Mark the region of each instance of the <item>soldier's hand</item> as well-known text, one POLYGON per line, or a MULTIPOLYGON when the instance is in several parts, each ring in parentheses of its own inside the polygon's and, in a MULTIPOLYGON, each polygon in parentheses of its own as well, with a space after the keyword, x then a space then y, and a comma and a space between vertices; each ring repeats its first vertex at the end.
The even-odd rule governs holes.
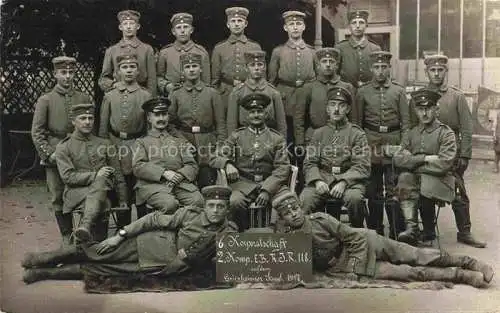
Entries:
POLYGON ((315 186, 317 193, 321 194, 325 194, 329 192, 330 191, 329 188, 328 184, 326 182, 319 180, 317 182, 316 180, 315 186))
POLYGON ((183 260, 183 259, 187 258, 187 255, 184 249, 182 248, 178 250, 178 255, 179 259, 183 260))
POLYGON ((424 157, 424 161, 430 163, 437 163, 435 162, 439 161, 439 156, 437 155, 427 155, 424 157))
POLYGON ((163 177, 168 181, 172 181, 172 180, 175 176, 177 173, 174 171, 169 170, 165 170, 162 176, 163 177))
POLYGON ((114 174, 115 169, 113 167, 107 166, 105 166, 100 168, 96 175, 101 177, 101 176, 109 178, 114 174))
POLYGON ((238 180, 239 178, 239 174, 238 170, 235 166, 230 163, 228 163, 225 169, 228 181, 233 182, 238 180))
POLYGON ((337 183, 336 183, 330 191, 330 195, 334 198, 339 199, 341 199, 345 191, 347 184, 345 181, 341 181, 337 183))
POLYGON ((177 185, 183 181, 184 177, 183 175, 179 173, 175 173, 175 174, 170 181, 175 185, 177 185))
POLYGON ((259 195, 256 199, 255 201, 255 205, 259 207, 263 207, 266 206, 269 201, 270 197, 268 192, 266 191, 261 191, 259 195))
POLYGON ((112 251, 118 247, 119 245, 125 238, 124 238, 120 236, 116 235, 114 236, 109 238, 103 241, 96 245, 96 253, 100 255, 112 251))
POLYGON ((54 163, 55 165, 56 161, 55 152, 53 153, 49 156, 49 161, 50 163, 54 163))

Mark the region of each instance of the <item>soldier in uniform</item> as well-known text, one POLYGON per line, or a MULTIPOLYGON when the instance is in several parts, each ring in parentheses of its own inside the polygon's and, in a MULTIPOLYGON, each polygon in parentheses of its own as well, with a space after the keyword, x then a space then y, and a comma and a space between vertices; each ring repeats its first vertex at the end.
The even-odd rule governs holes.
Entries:
POLYGON ((148 89, 153 96, 156 92, 156 74, 154 50, 149 44, 144 43, 137 38, 137 32, 140 27, 139 21, 140 17, 140 13, 132 10, 125 10, 118 13, 117 17, 120 23, 119 28, 123 35, 122 39, 116 44, 110 47, 106 50, 101 73, 98 83, 101 89, 105 92, 110 91, 121 79, 118 73, 118 56, 125 54, 136 54, 138 61, 138 75, 137 80, 140 85, 148 89))
POLYGON ((239 128, 248 125, 248 112, 238 104, 241 99, 247 95, 253 93, 263 93, 270 97, 271 101, 270 105, 266 107, 265 122, 267 126, 276 130, 286 137, 286 124, 285 113, 280 92, 275 89, 266 79, 266 65, 265 60, 266 52, 259 50, 245 52, 246 65, 249 74, 244 83, 235 87, 229 96, 227 115, 227 119, 228 135, 239 128))
POLYGON ((169 110, 170 124, 178 130, 191 144, 197 148, 197 160, 200 167, 198 175, 198 180, 200 188, 211 184, 215 181, 216 175, 215 171, 208 167, 209 158, 209 154, 215 152, 217 142, 222 143, 227 136, 225 116, 220 95, 215 89, 202 82, 200 76, 201 72, 202 58, 201 54, 187 53, 180 56, 185 79, 182 87, 173 91, 170 97, 171 103, 169 110))
MULTIPOLYGON (((195 159, 194 152, 196 148, 185 139, 171 135, 167 130, 169 117, 168 112, 170 101, 165 98, 154 98, 145 102, 142 107, 146 113, 150 127, 147 136, 137 139, 133 149, 134 153, 132 162, 133 172, 137 179, 137 183, 135 187, 136 201, 137 206, 148 204, 155 210, 159 210, 167 214, 173 214, 180 206, 197 205, 203 205, 203 198, 198 188, 195 184, 199 168, 195 159)), ((137 212, 142 216, 143 212, 137 212)))
MULTIPOLYGON (((105 94, 100 111, 100 119, 99 136, 103 138, 109 138, 118 148, 118 156, 120 160, 122 172, 124 174, 129 196, 129 207, 131 207, 133 200, 133 189, 136 181, 132 171, 132 147, 136 139, 144 134, 147 130, 145 116, 144 112, 141 107, 143 103, 152 97, 151 93, 147 90, 139 85, 137 81, 138 71, 138 60, 136 55, 132 54, 125 54, 117 57, 118 74, 122 77, 122 81, 116 83, 114 88, 105 94)), ((131 221, 131 211, 126 212, 120 212, 118 215, 118 223, 121 225, 128 225, 131 221)))
MULTIPOLYGON (((426 73, 429 79, 429 83, 428 88, 435 90, 441 95, 438 105, 439 109, 439 120, 450 127, 455 133, 457 141, 457 158, 455 159, 454 170, 457 191, 455 200, 452 202, 452 206, 458 231, 457 236, 457 241, 477 248, 482 248, 486 247, 486 243, 479 240, 472 235, 471 231, 470 208, 470 202, 467 193, 463 176, 468 166, 469 161, 472 155, 472 138, 473 118, 465 97, 463 93, 454 87, 447 85, 446 81, 448 70, 448 57, 441 55, 433 55, 426 58, 424 62, 426 65, 426 73)), ((416 117, 412 114, 412 125, 416 125, 417 121, 416 117)))
POLYGON ((71 214, 63 214, 63 196, 64 186, 56 166, 55 151, 56 145, 70 133, 72 132, 74 128, 69 117, 69 112, 71 105, 75 104, 92 102, 91 97, 75 89, 73 83, 75 75, 76 65, 76 59, 64 56, 56 57, 52 60, 54 68, 54 76, 57 82, 53 90, 41 96, 37 101, 33 117, 31 133, 33 142, 41 160, 41 164, 45 167, 47 185, 50 195, 50 209, 55 213, 56 219, 64 244, 69 244, 72 231, 72 218, 71 214))
MULTIPOLYGON (((329 198, 336 199, 348 208, 350 224, 354 227, 363 227, 366 208, 364 201, 366 182, 369 177, 370 169, 370 152, 365 132, 358 126, 349 122, 347 118, 352 101, 349 91, 341 87, 334 87, 328 91, 327 98, 328 98, 327 113, 330 119, 328 124, 314 131, 311 141, 307 148, 307 153, 304 163, 305 187, 301 194, 304 209, 307 213, 322 210, 329 198)), ((339 215, 340 208, 336 208, 335 212, 328 212, 336 216, 339 215)))
POLYGON ((107 238, 107 218, 105 211, 110 190, 115 191, 120 207, 124 210, 130 210, 127 206, 127 190, 117 154, 116 146, 108 139, 104 139, 93 135, 92 131, 94 126, 94 112, 95 108, 93 104, 76 104, 71 107, 71 115, 72 123, 75 129, 71 135, 67 137, 57 145, 55 155, 57 165, 61 178, 65 185, 63 204, 63 214, 69 214, 77 208, 83 207, 83 214, 79 226, 74 233, 75 238, 81 242, 87 242, 93 239, 99 241, 107 238))
POLYGON ((433 240, 435 236, 434 224, 436 200, 451 202, 455 196, 455 182, 452 172, 453 163, 457 152, 456 137, 451 129, 437 119, 439 93, 429 89, 422 89, 412 93, 413 106, 420 123, 411 129, 407 136, 403 137, 400 150, 394 154, 394 161, 396 165, 404 170, 399 177, 397 188, 397 194, 406 223, 406 230, 398 235, 398 240, 413 244, 417 242, 418 221, 417 210, 420 204, 424 234, 424 240, 433 240))
POLYGON ((384 152, 391 148, 398 148, 402 138, 409 129, 409 111, 405 88, 390 80, 390 61, 392 56, 389 52, 381 51, 371 53, 373 78, 371 82, 364 85, 358 89, 352 113, 352 122, 362 127, 365 131, 372 150, 370 182, 368 186, 368 202, 370 214, 367 223, 368 228, 376 230, 378 234, 384 235, 383 215, 384 205, 390 226, 390 235, 393 240, 405 228, 400 212, 399 203, 393 200, 395 187, 398 173, 392 162, 392 158, 385 156, 384 152))
POLYGON ((304 91, 304 83, 311 81, 315 78, 315 52, 313 48, 305 43, 302 36, 306 26, 304 21, 305 13, 297 11, 285 11, 282 16, 284 20, 284 29, 288 34, 289 39, 286 43, 278 46, 272 52, 269 68, 269 80, 278 90, 283 95, 287 126, 287 142, 289 145, 289 150, 294 158, 293 162, 301 166, 302 159, 295 150, 294 146, 289 144, 296 142, 300 136, 297 125, 302 125, 303 121, 298 121, 297 112, 303 112, 305 103, 299 103, 299 99, 304 99, 301 95, 304 91))
POLYGON ((296 126, 298 135, 295 139, 295 144, 299 146, 307 145, 311 138, 313 131, 327 124, 328 116, 326 113, 327 97, 328 90, 334 87, 339 86, 349 90, 353 98, 355 94, 355 88, 349 83, 342 81, 338 73, 338 67, 340 63, 340 53, 338 49, 326 47, 327 48, 321 48, 316 51, 316 58, 318 63, 317 67, 317 76, 315 80, 304 85, 304 92, 300 95, 306 98, 303 100, 299 100, 299 103, 304 103, 304 111, 297 111, 298 121, 296 126))
POLYGON ((324 271, 345 273, 346 277, 352 280, 356 280, 361 276, 366 276, 376 279, 406 281, 443 281, 466 284, 479 288, 488 286, 494 275, 493 267, 470 256, 450 254, 437 249, 419 248, 387 238, 377 234, 374 230, 352 228, 329 215, 320 211, 306 216, 295 194, 287 193, 276 198, 273 202, 273 206, 278 213, 285 226, 282 231, 291 233, 300 232, 312 235, 313 246, 312 255, 313 268, 317 271, 324 271))
POLYGON ((227 187, 221 186, 206 186, 202 191, 206 201, 203 207, 190 206, 181 208, 172 215, 165 215, 158 212, 151 213, 137 220, 120 230, 118 234, 100 243, 79 248, 74 246, 49 252, 29 253, 23 259, 22 266, 26 269, 22 279, 27 284, 46 279, 81 279, 84 273, 103 276, 125 276, 138 273, 165 276, 202 268, 210 263, 215 256, 215 239, 217 234, 236 233, 236 225, 226 219, 229 209, 228 201, 232 191, 227 187))
POLYGON ((272 101, 268 96, 262 93, 253 93, 246 96, 240 100, 239 104, 249 111, 248 126, 240 128, 229 135, 225 143, 217 155, 211 158, 210 165, 215 168, 225 169, 229 183, 233 191, 230 200, 230 205, 234 221, 238 224, 240 231, 246 230, 249 226, 247 211, 252 203, 260 207, 267 207, 274 197, 280 193, 287 190, 286 186, 290 172, 290 163, 287 153, 285 139, 283 135, 265 125, 264 119, 266 106, 272 101))
POLYGON ((212 86, 218 89, 221 93, 224 106, 226 113, 228 97, 234 86, 238 86, 245 81, 248 75, 244 54, 248 51, 261 50, 261 46, 258 43, 247 38, 244 32, 248 24, 247 18, 249 13, 248 9, 241 7, 230 7, 225 10, 227 17, 227 26, 230 32, 229 38, 215 45, 212 54, 211 62, 212 78, 212 86))
POLYGON ((369 12, 364 10, 359 10, 348 13, 349 27, 351 33, 350 38, 342 41, 337 44, 336 48, 340 51, 341 57, 340 71, 341 79, 352 84, 356 88, 358 88, 372 80, 372 75, 370 63, 370 54, 373 52, 382 50, 380 46, 368 40, 369 39, 365 36, 365 32, 368 22, 369 12))
POLYGON ((208 53, 205 48, 200 45, 193 42, 191 38, 194 28, 192 24, 193 20, 193 16, 188 13, 177 13, 172 16, 170 21, 172 25, 172 33, 176 38, 175 42, 168 45, 161 50, 158 57, 157 68, 158 90, 162 95, 166 96, 181 85, 184 79, 180 62, 180 55, 188 52, 202 55, 201 80, 207 84, 210 84, 210 58, 208 53))

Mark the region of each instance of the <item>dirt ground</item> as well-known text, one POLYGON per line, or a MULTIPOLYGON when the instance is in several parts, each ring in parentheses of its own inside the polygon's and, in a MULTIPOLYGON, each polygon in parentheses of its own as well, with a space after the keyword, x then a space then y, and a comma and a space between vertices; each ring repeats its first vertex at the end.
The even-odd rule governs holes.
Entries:
MULTIPOLYGON (((48 196, 42 181, 22 181, 1 190, 0 239, 1 278, 0 285, 0 311, 20 313, 41 312, 55 313, 106 312, 134 313, 173 312, 187 313, 218 312, 306 312, 310 313, 321 312, 472 312, 500 312, 500 287, 496 276, 490 289, 480 290, 467 286, 458 285, 451 289, 438 291, 382 289, 298 289, 286 291, 252 290, 226 290, 195 292, 148 293, 106 295, 85 294, 81 281, 45 281, 26 286, 21 280, 23 270, 19 263, 26 251, 43 251, 55 248, 59 245, 57 227, 53 217, 46 207, 48 196)), ((456 243, 454 217, 450 207, 442 209, 439 222, 443 247, 451 252, 463 253, 475 256, 494 265, 496 272, 500 272, 500 174, 492 173, 492 163, 486 164, 480 161, 472 161, 467 174, 467 180, 472 206, 473 233, 489 242, 487 249, 476 249, 456 243)))

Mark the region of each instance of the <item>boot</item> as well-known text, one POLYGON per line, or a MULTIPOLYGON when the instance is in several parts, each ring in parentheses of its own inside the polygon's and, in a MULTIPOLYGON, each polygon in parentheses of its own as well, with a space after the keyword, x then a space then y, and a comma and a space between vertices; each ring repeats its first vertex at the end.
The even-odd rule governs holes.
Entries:
POLYGON ((443 252, 442 256, 429 264, 433 266, 444 267, 457 267, 468 270, 479 272, 483 274, 485 282, 490 283, 493 278, 494 274, 493 268, 489 265, 481 261, 466 255, 453 255, 443 252))
POLYGON ((482 273, 466 270, 460 268, 454 267, 446 267, 442 268, 434 267, 420 267, 422 277, 420 277, 422 281, 441 281, 457 283, 470 285, 479 288, 486 286, 485 282, 484 282, 482 273))
POLYGON ((390 199, 386 201, 386 208, 385 208, 390 228, 389 238, 395 240, 396 240, 398 234, 405 230, 405 221, 401 209, 399 201, 390 199))
POLYGON ((436 240, 435 224, 436 220, 436 209, 435 207, 436 203, 432 200, 421 196, 420 200, 420 204, 419 208, 420 214, 422 221, 423 230, 422 239, 423 242, 436 240))
POLYGON ((374 230, 380 235, 384 236, 383 213, 383 204, 382 200, 376 199, 372 200, 369 200, 368 203, 369 211, 369 215, 367 219, 367 227, 370 229, 374 230))
POLYGON ((30 284, 42 280, 77 280, 83 277, 79 264, 74 264, 70 265, 67 265, 56 268, 27 269, 23 275, 23 280, 26 284, 30 284))
POLYGON ((457 272, 456 277, 456 281, 454 282, 470 285, 477 288, 483 288, 489 285, 485 282, 483 274, 479 272, 468 270, 457 268, 459 269, 456 269, 457 272))
POLYGON ((56 219, 62 238, 62 246, 66 246, 71 244, 71 236, 73 228, 73 224, 72 215, 69 213, 64 214, 62 211, 56 211, 55 214, 56 219))
POLYGON ((484 242, 480 241, 473 236, 470 231, 466 231, 462 232, 458 232, 457 235, 457 241, 464 244, 477 248, 485 248, 487 244, 484 242))
POLYGON ((416 243, 417 235, 418 224, 417 219, 417 211, 416 206, 414 201, 406 200, 401 202, 401 209, 405 219, 406 226, 406 230, 398 235, 398 241, 404 242, 413 245, 416 243))
POLYGON ((76 229, 74 235, 76 240, 81 243, 86 243, 92 240, 92 235, 91 231, 97 219, 100 215, 100 209, 102 206, 102 202, 95 199, 91 199, 90 195, 85 202, 84 214, 80 222, 80 226, 76 229))
POLYGON ((21 265, 25 268, 44 267, 56 266, 57 264, 66 262, 70 264, 73 259, 77 259, 79 254, 78 250, 76 246, 67 246, 53 251, 48 252, 32 253, 27 253, 22 261, 21 265))

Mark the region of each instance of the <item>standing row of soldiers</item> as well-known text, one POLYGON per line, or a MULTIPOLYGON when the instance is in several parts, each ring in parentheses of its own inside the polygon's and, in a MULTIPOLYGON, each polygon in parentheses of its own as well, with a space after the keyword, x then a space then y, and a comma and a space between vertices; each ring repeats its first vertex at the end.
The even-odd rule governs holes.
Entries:
MULTIPOLYGON (((391 159, 383 152, 400 144, 416 121, 408 104, 404 87, 390 79, 391 55, 365 37, 368 18, 368 11, 354 11, 349 14, 351 37, 339 43, 336 48, 323 48, 316 51, 302 40, 302 34, 305 28, 304 12, 288 11, 283 14, 285 31, 289 34, 289 40, 273 50, 268 67, 266 65, 266 54, 257 43, 247 38, 244 33, 249 12, 246 8, 235 7, 226 9, 228 27, 231 33, 228 39, 216 45, 213 51, 211 61, 206 50, 191 40, 193 16, 186 13, 177 13, 171 18, 172 28, 176 41, 161 50, 156 61, 152 47, 137 38, 140 13, 129 10, 118 13, 123 38, 119 43, 107 49, 99 84, 106 93, 101 108, 101 121, 98 132, 100 137, 109 138, 116 147, 130 151, 119 161, 128 191, 134 190, 137 175, 133 175, 132 162, 134 143, 146 130, 146 120, 141 105, 158 94, 169 97, 169 124, 197 149, 223 140, 241 127, 250 124, 253 114, 240 102, 251 103, 255 93, 264 94, 269 100, 262 100, 266 125, 284 135, 294 163, 302 167, 304 146, 310 144, 316 130, 326 125, 328 120, 327 107, 330 91, 339 87, 348 91, 351 107, 348 118, 359 127, 349 128, 344 137, 350 140, 353 131, 366 133, 371 150, 371 174, 366 192, 369 202, 368 226, 383 235, 383 208, 388 213, 392 237, 406 230, 398 202, 392 201, 398 173, 391 159)), ((57 84, 53 91, 41 97, 36 105, 32 131, 35 144, 47 169, 47 183, 52 195, 52 204, 63 237, 67 238, 71 230, 71 217, 63 207, 62 194, 64 185, 55 164, 55 147, 73 128, 69 114, 69 105, 92 102, 89 97, 73 89, 71 82, 76 62, 73 58, 62 57, 54 59, 55 74, 57 84)), ((471 235, 470 226, 469 203, 463 179, 471 153, 472 118, 463 93, 446 85, 447 57, 434 55, 426 60, 430 88, 440 92, 440 120, 452 128, 459 140, 459 149, 455 169, 459 191, 453 205, 458 230, 457 241, 478 247, 486 246, 471 235)), ((205 167, 206 173, 198 176, 210 178, 199 185, 211 184, 210 160, 198 154, 197 159, 201 172, 205 167)), ((130 223, 130 212, 119 215, 121 225, 130 223)), ((342 174, 341 165, 327 169, 333 174, 342 174)), ((364 196, 366 190, 360 189, 353 197, 358 200, 364 196)), ((176 181, 175 173, 166 173, 167 181, 176 181)), ((432 217, 425 209, 422 216, 428 222, 432 217)), ((129 196, 126 201, 129 207, 134 197, 129 196)), ((302 177, 301 182, 308 184, 308 177, 302 177)), ((434 230, 427 229, 430 239, 434 230)))

